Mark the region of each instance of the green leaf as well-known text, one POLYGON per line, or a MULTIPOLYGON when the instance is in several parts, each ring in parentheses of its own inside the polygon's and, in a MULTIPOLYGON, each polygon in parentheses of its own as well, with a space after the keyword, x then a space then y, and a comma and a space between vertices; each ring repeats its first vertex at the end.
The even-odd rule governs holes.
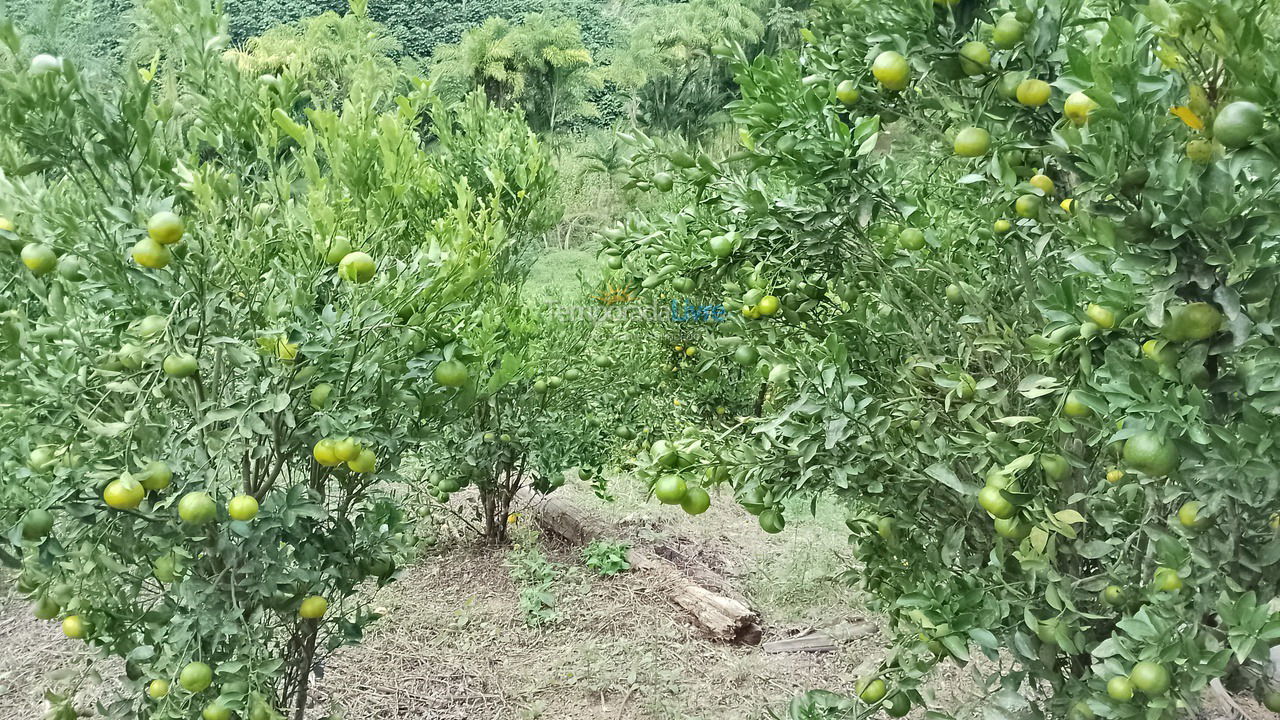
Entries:
POLYGON ((925 473, 930 477, 953 490, 958 494, 964 496, 973 496, 978 492, 976 487, 959 479, 950 468, 940 463, 934 463, 925 469, 925 473))

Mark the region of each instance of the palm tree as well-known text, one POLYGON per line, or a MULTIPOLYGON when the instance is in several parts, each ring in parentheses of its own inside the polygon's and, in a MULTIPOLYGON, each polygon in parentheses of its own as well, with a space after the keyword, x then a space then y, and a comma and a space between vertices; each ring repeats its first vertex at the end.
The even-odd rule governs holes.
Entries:
POLYGON ((557 122, 567 117, 592 114, 595 108, 585 100, 586 91, 601 84, 591 56, 584 47, 580 27, 576 21, 530 12, 517 23, 498 17, 490 17, 479 27, 466 31, 457 44, 440 46, 435 52, 432 77, 442 95, 458 97, 479 89, 493 103, 500 106, 518 105, 524 109, 531 126, 544 131, 554 130, 557 122))

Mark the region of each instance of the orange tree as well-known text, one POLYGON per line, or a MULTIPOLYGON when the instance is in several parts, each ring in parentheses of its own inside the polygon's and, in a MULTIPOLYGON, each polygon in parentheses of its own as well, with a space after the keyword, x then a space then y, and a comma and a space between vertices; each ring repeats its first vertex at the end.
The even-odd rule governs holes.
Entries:
POLYGON ((884 711, 896 717, 921 704, 946 717, 921 681, 939 660, 972 665, 990 711, 1007 716, 1158 718, 1187 712, 1214 678, 1280 707, 1268 680, 1268 646, 1280 639, 1273 601, 1280 585, 1274 404, 1276 283, 1276 111, 1275 9, 1262 2, 917 2, 816 5, 803 48, 737 65, 742 97, 730 106, 744 149, 724 159, 697 158, 655 139, 637 137, 635 163, 685 180, 686 210, 641 220, 604 239, 622 274, 638 281, 659 272, 719 289, 734 318, 721 332, 722 356, 757 370, 768 381, 761 412, 738 432, 704 428, 638 458, 660 499, 674 501, 698 479, 727 479, 767 532, 785 527, 784 500, 793 496, 835 497, 849 507, 848 527, 863 567, 851 571, 889 618, 896 639, 884 662, 845 699, 815 695, 792 714, 884 711))
POLYGON ((476 489, 474 512, 457 514, 489 542, 505 542, 514 499, 522 489, 547 494, 564 485, 566 471, 576 467, 581 479, 595 481, 599 492, 604 493, 603 476, 595 474, 610 442, 597 423, 587 423, 599 385, 583 375, 581 355, 587 336, 582 323, 561 323, 525 306, 517 295, 518 282, 509 286, 484 313, 476 313, 446 348, 447 361, 436 368, 434 380, 451 391, 446 426, 423 451, 431 470, 427 491, 438 503, 447 504, 451 495, 469 486, 476 489))
POLYGON ((474 512, 462 510, 457 513, 486 539, 503 542, 517 492, 526 489, 547 495, 572 478, 588 482, 599 496, 609 498, 604 470, 624 454, 634 454, 660 428, 674 427, 682 416, 723 417, 732 403, 724 394, 734 387, 702 369, 696 340, 704 335, 697 323, 675 319, 667 298, 651 299, 614 288, 568 305, 539 305, 539 299, 515 294, 524 278, 518 271, 502 273, 512 283, 487 312, 474 314, 444 351, 450 359, 435 380, 456 389, 448 405, 447 426, 426 449, 431 496, 440 503, 467 486, 476 488, 474 512), (675 380, 681 372, 702 372, 698 393, 680 394, 675 380))
MULTIPOLYGON (((0 258, 12 268, 0 285, 0 460, 7 478, 0 499, 6 542, 3 559, 20 567, 20 584, 41 620, 61 621, 63 633, 125 660, 124 694, 100 708, 109 717, 261 719, 303 713, 311 671, 329 649, 357 640, 374 615, 358 597, 362 584, 391 580, 416 519, 391 489, 402 476, 402 458, 437 430, 451 396, 431 378, 443 362, 453 318, 481 307, 492 291, 494 266, 546 224, 547 157, 522 120, 474 101, 446 108, 419 79, 401 78, 406 94, 395 98, 355 81, 339 106, 302 96, 291 72, 259 78, 223 55, 225 28, 205 2, 180 0, 148 3, 143 34, 166 40, 149 64, 129 68, 113 87, 92 87, 69 62, 29 53, 11 27, 4 27, 0 114, 0 258)), ((73 717, 70 701, 60 698, 53 712, 73 717)))

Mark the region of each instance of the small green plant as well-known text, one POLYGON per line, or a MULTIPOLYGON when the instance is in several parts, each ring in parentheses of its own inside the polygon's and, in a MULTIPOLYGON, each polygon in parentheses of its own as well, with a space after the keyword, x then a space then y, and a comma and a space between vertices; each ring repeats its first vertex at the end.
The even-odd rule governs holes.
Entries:
POLYGON ((526 625, 536 627, 558 622, 560 615, 557 609, 558 601, 552 587, 560 573, 560 565, 548 559, 536 542, 536 535, 520 538, 508 555, 508 566, 511 580, 520 586, 519 603, 526 625))
POLYGON ((525 587, 519 592, 520 607, 526 623, 529 627, 536 627, 555 623, 561 618, 557 608, 557 596, 550 589, 550 583, 545 585, 525 587))
POLYGON ((585 564, 602 576, 612 576, 629 569, 631 565, 627 557, 630 546, 626 543, 603 540, 596 540, 582 549, 582 557, 585 564))

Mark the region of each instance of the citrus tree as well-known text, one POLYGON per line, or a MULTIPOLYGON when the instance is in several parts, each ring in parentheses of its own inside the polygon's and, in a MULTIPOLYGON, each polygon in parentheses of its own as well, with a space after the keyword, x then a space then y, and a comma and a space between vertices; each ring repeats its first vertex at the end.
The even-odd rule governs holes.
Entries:
MULTIPOLYGON (((30 595, 38 618, 60 622, 65 635, 125 660, 124 695, 98 708, 105 717, 302 717, 312 668, 334 647, 357 640, 374 615, 358 595, 367 582, 388 582, 412 541, 412 523, 432 520, 409 512, 393 489, 402 478, 402 459, 432 435, 445 417, 451 389, 431 380, 447 359, 447 341, 455 317, 481 309, 495 287, 494 268, 547 222, 540 190, 550 181, 546 155, 520 118, 491 109, 480 99, 448 107, 419 78, 403 78, 403 97, 353 82, 338 103, 301 92, 320 72, 258 76, 227 55, 224 21, 198 0, 156 0, 145 7, 140 33, 167 40, 148 64, 130 68, 112 86, 92 86, 69 61, 30 52, 10 25, 3 28, 0 117, 0 258, 12 268, 0 286, 0 459, 7 481, 0 497, 6 544, 2 558, 20 568, 19 588, 30 595)), ((76 710, 63 699, 54 711, 71 718, 76 710)))
POLYGON ((635 167, 672 176, 691 202, 684 211, 631 221, 603 238, 622 278, 718 287, 731 316, 716 345, 767 381, 758 413, 734 433, 703 426, 638 458, 660 501, 679 501, 696 478, 726 479, 768 533, 785 528, 784 499, 836 497, 849 507, 848 527, 863 567, 850 570, 889 618, 896 641, 881 665, 843 699, 817 695, 791 713, 902 715, 921 704, 938 717, 958 712, 935 702, 921 680, 943 659, 972 666, 988 712, 1007 717, 1175 717, 1188 711, 1214 679, 1280 709, 1280 696, 1269 684, 1268 647, 1280 639, 1274 600, 1280 583, 1273 411, 1277 138, 1269 119, 1277 106, 1274 8, 1260 2, 964 2, 818 3, 801 50, 737 62, 741 98, 729 105, 744 149, 724 158, 696 157, 661 140, 637 136, 635 167))
MULTIPOLYGON (((464 329, 449 349, 452 359, 436 368, 435 380, 456 392, 446 428, 425 451, 431 468, 428 491, 438 503, 447 503, 450 495, 470 486, 476 488, 474 511, 461 517, 490 542, 504 542, 516 495, 523 489, 548 494, 565 483, 565 470, 597 458, 603 434, 586 431, 576 420, 590 401, 591 388, 584 384, 583 374, 570 360, 587 338, 579 326, 557 322, 525 306, 512 294, 504 297, 485 313, 476 315, 477 323, 464 329)), ((582 479, 598 479, 589 467, 578 471, 582 479)))
POLYGON ((700 329, 677 326, 666 304, 643 304, 624 290, 601 288, 599 294, 569 307, 517 294, 524 273, 515 267, 503 275, 513 283, 488 312, 473 314, 473 323, 463 323, 454 342, 445 349, 450 361, 437 367, 435 381, 456 389, 448 408, 446 428, 424 452, 430 470, 428 491, 438 503, 447 503, 454 492, 474 486, 475 512, 454 510, 480 534, 493 542, 504 542, 514 502, 522 489, 549 495, 570 479, 587 482, 598 496, 610 498, 605 470, 649 443, 651 436, 677 424, 684 413, 725 415, 727 384, 706 381, 682 400, 675 393, 674 380, 680 372, 704 372, 697 348, 689 338, 701 337, 700 329), (668 346, 653 353, 652 346, 668 346))

